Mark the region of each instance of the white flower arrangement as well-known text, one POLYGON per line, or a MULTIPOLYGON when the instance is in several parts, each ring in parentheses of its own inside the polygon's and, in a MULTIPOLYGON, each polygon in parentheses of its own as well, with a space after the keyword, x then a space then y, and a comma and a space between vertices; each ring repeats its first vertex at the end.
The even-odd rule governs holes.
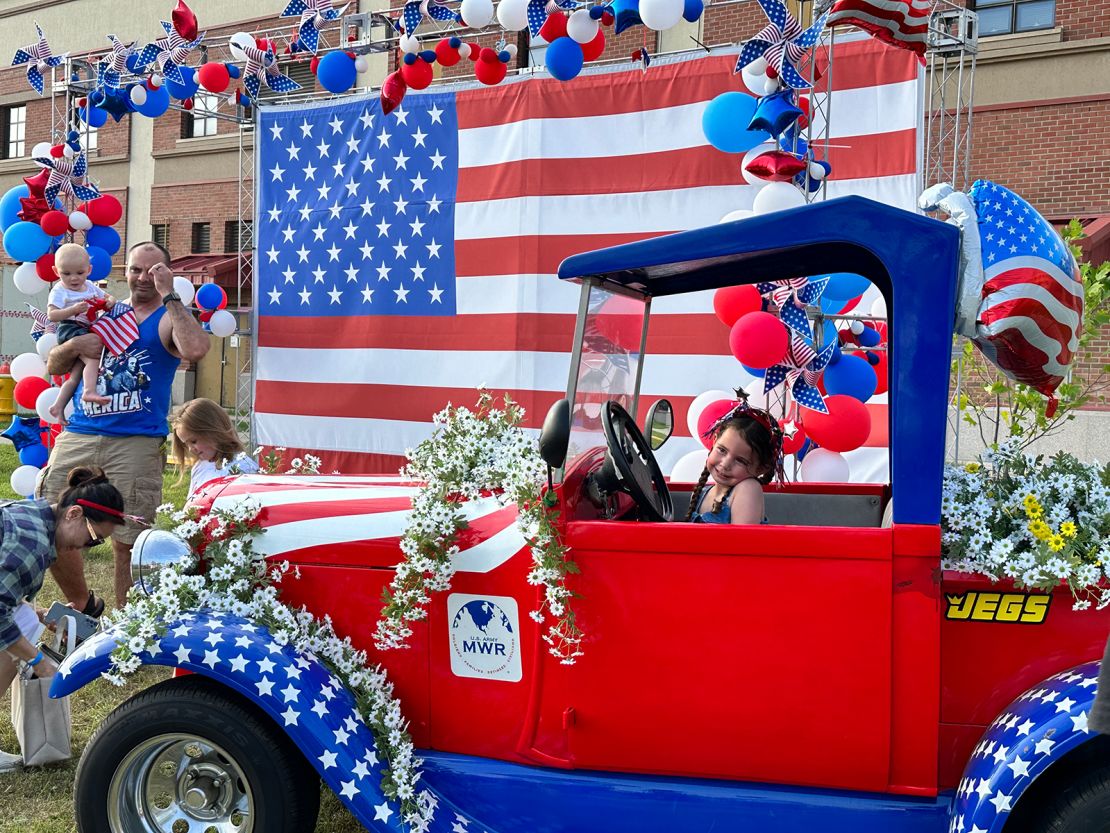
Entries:
POLYGON ((1013 580, 1017 586, 1049 591, 1064 581, 1072 592, 1076 610, 1110 605, 1110 466, 1081 462, 1071 455, 1061 452, 1048 459, 1021 454, 1015 440, 983 454, 978 462, 946 466, 942 496, 942 566, 947 569, 1013 580))
POLYGON ((104 618, 106 626, 117 629, 117 643, 105 678, 117 685, 142 665, 141 653, 156 651, 170 624, 189 611, 204 609, 229 612, 265 626, 277 645, 294 645, 300 651, 314 655, 342 681, 355 698, 360 716, 372 733, 380 755, 385 759, 382 782, 383 793, 400 802, 402 815, 413 830, 427 830, 436 808, 433 794, 417 789, 422 761, 416 758, 399 701, 393 698, 393 686, 380 666, 369 666, 366 652, 354 648, 349 637, 338 638, 328 617, 319 620, 305 608, 293 609, 279 601, 277 585, 290 570, 290 562, 270 563, 253 548, 253 538, 262 532, 258 518, 262 505, 251 497, 230 507, 201 516, 193 507, 173 514, 174 533, 191 545, 194 557, 160 571, 152 596, 131 595, 126 606, 104 618), (208 570, 202 575, 191 575, 201 553, 208 570))
POLYGON ((400 543, 403 559, 397 566, 375 634, 375 643, 380 649, 403 648, 412 633, 409 623, 426 617, 431 593, 449 589, 454 571, 457 535, 467 526, 461 503, 492 495, 502 506, 517 505, 516 522, 531 551, 533 564, 526 581, 544 588, 543 598, 530 617, 540 624, 552 620, 543 636, 551 653, 564 664, 573 664, 581 654, 582 635, 569 602, 573 594, 566 586, 567 574, 578 572, 555 528, 554 492, 544 492, 546 468, 531 437, 520 428, 525 410, 506 396, 502 408, 495 408, 493 395, 481 387, 475 410, 450 406, 434 416, 434 434, 407 453, 410 462, 402 471, 403 476, 423 483, 412 501, 412 511, 400 543))

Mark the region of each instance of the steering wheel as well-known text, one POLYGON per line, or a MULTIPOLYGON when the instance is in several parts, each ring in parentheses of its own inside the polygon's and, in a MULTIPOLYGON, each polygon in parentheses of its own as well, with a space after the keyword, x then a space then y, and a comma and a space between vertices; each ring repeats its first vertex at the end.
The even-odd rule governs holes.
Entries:
POLYGON ((602 424, 610 457, 615 465, 622 489, 630 495, 648 520, 670 522, 673 518, 673 506, 671 496, 666 482, 649 444, 632 418, 618 402, 611 400, 606 402, 601 411, 602 424))

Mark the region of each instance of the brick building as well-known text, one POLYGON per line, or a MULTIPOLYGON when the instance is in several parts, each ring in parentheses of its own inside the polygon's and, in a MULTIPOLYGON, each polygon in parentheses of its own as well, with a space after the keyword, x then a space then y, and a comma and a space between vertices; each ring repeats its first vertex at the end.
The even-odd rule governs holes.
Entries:
MULTIPOLYGON (((1089 256, 1110 260, 1110 0, 979 0, 981 35, 975 90, 972 177, 988 177, 1020 192, 1052 220, 1083 219, 1090 235, 1089 256)), ((91 166, 102 189, 118 197, 126 209, 119 228, 125 244, 153 237, 168 246, 181 272, 222 283, 234 297, 241 199, 240 127, 226 103, 216 117, 172 111, 155 120, 136 116, 109 123, 90 136, 91 166)), ((108 31, 144 42, 160 34, 158 21, 168 15, 173 3, 107 0, 44 0, 31 5, 21 0, 0 0, 0 55, 7 56, 32 39, 35 21, 41 24, 55 49, 77 55, 103 52, 108 31)), ((51 126, 59 120, 49 95, 40 99, 27 84, 22 67, 0 69, 0 189, 6 191, 35 169, 26 157, 34 143, 50 140, 51 126)), ((610 40, 602 57, 618 59, 645 45, 653 53, 737 42, 761 29, 766 20, 754 1, 709 4, 702 20, 657 35, 638 26, 610 40)), ((190 0, 211 41, 238 31, 290 32, 292 27, 275 17, 283 3, 230 4, 207 0, 190 0), (243 19, 244 11, 268 15, 243 19)), ((196 392, 233 404, 237 360, 223 340, 219 341, 197 372, 196 392)), ((0 356, 25 349, 25 324, 10 316, 24 301, 7 278, 2 286, 0 356)), ((396 59, 376 55, 360 84, 379 84, 396 59)), ((284 68, 306 87, 315 83, 305 61, 284 68)), ((526 65, 530 55, 526 33, 519 36, 517 64, 526 65)), ((363 0, 350 4, 348 12, 379 9, 382 4, 363 0)), ((1098 360, 1110 355, 1110 340, 1103 340, 1098 360)), ((542 61, 542 46, 531 51, 533 61, 542 61)))

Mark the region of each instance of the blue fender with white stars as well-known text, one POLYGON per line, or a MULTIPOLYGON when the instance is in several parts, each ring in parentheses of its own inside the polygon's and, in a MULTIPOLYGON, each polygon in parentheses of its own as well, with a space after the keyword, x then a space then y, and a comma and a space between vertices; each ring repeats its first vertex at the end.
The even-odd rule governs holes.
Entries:
MULTIPOLYGON (((373 736, 357 714, 355 700, 341 681, 313 655, 275 643, 267 629, 235 615, 206 610, 183 615, 168 631, 153 654, 142 654, 144 664, 176 667, 217 680, 257 704, 286 733, 353 814, 368 830, 384 833, 399 833, 410 829, 401 820, 399 803, 383 795, 380 785, 382 765, 373 736)), ((69 695, 109 670, 111 652, 116 646, 115 633, 111 629, 92 636, 64 660, 50 688, 52 698, 69 695)), ((436 794, 437 808, 428 833, 449 833, 459 825, 476 824, 475 829, 492 833, 436 794)), ((428 789, 422 781, 418 788, 428 789)))
POLYGON ((1088 719, 1095 694, 1100 662, 1090 662, 1052 676, 1020 696, 988 727, 972 754, 958 787, 949 833, 997 833, 1002 830, 1022 794, 1036 778, 1072 750, 1097 736, 1088 727, 1088 719))

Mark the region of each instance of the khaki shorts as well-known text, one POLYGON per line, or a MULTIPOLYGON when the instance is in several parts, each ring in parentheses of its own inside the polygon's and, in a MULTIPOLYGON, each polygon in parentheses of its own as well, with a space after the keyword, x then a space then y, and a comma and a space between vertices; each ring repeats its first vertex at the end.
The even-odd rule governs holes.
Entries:
MULTIPOLYGON (((150 523, 154 522, 155 509, 162 503, 162 492, 165 439, 158 437, 134 436, 125 437, 90 435, 64 431, 59 436, 46 466, 41 474, 36 495, 54 503, 65 489, 70 470, 80 465, 90 465, 102 468, 111 484, 119 490, 124 500, 125 512, 142 517, 150 523)), ((133 544, 139 533, 146 527, 129 520, 112 534, 113 539, 125 544, 133 544)))

